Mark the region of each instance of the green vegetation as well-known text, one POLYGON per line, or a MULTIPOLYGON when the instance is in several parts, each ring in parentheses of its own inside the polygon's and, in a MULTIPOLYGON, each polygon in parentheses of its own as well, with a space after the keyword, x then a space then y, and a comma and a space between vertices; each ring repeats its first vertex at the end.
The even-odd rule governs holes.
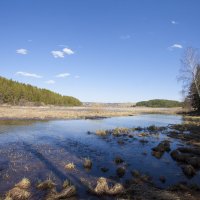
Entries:
POLYGON ((48 105, 69 106, 77 106, 81 105, 81 102, 77 99, 73 97, 69 96, 63 96, 59 94, 53 92, 46 89, 40 89, 36 87, 32 86, 28 84, 24 84, 11 80, 5 79, 7 78, 0 77, 0 104, 7 103, 5 104, 18 105, 36 105, 34 106, 41 105, 48 105))
POLYGON ((171 100, 157 99, 153 99, 155 100, 143 101, 136 103, 136 106, 141 106, 152 107, 156 107, 160 108, 162 107, 166 108, 175 107, 181 107, 182 105, 182 103, 178 101, 171 100))

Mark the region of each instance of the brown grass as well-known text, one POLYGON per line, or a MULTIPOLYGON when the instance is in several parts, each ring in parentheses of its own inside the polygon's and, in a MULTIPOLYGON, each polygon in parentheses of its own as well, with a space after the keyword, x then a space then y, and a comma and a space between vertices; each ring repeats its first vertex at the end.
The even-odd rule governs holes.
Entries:
POLYGON ((171 114, 175 114, 181 111, 181 108, 158 108, 136 107, 97 107, 99 108, 93 107, 59 107, 51 106, 39 107, 5 106, 0 106, 0 119, 38 119, 42 120, 49 119, 73 119, 89 117, 104 117, 123 116, 127 116, 140 114, 145 113, 149 113, 153 114, 156 113, 171 114))

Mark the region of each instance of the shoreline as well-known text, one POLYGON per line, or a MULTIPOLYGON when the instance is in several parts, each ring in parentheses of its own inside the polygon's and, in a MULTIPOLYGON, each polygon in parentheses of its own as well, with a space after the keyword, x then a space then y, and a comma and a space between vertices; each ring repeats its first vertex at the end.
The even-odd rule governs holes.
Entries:
POLYGON ((35 107, 13 106, 0 106, 0 119, 1 121, 10 120, 45 120, 62 120, 67 119, 65 120, 82 119, 99 119, 104 118, 115 117, 132 116, 142 114, 177 114, 181 112, 183 108, 160 108, 138 107, 85 107, 63 107, 53 106, 35 107))

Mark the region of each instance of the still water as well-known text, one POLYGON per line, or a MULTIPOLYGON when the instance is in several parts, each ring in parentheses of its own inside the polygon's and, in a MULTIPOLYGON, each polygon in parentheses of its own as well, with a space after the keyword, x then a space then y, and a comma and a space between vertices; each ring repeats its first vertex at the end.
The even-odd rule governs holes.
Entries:
MULTIPOLYGON (((131 177, 130 170, 137 170, 142 174, 146 174, 152 177, 153 183, 159 187, 164 188, 181 181, 192 183, 200 183, 200 172, 190 180, 184 175, 180 167, 171 157, 169 153, 165 153, 161 159, 157 159, 151 155, 151 148, 156 147, 161 140, 168 139, 171 141, 171 150, 175 149, 179 146, 185 146, 182 142, 176 139, 168 138, 166 133, 159 133, 159 137, 151 137, 145 138, 148 142, 140 142, 141 138, 137 137, 137 131, 133 138, 126 138, 123 145, 118 143, 119 138, 109 137, 103 138, 95 134, 95 131, 101 129, 112 129, 118 127, 125 127, 129 128, 136 127, 146 127, 151 125, 160 126, 166 126, 170 124, 177 124, 182 123, 182 117, 174 115, 147 115, 142 115, 126 117, 117 117, 94 120, 65 120, 43 121, 0 121, 0 194, 3 194, 11 188, 16 183, 25 177, 30 179, 33 186, 40 180, 44 180, 51 177, 56 183, 59 190, 64 180, 69 179, 77 188, 80 196, 83 198, 88 196, 86 189, 82 184, 80 180, 82 178, 95 182, 98 177, 105 177, 117 182, 123 182, 131 177), (90 158, 94 164, 90 171, 86 171, 83 167, 83 162, 84 158, 90 158), (116 177, 116 169, 121 165, 126 168, 126 174, 122 178, 116 177), (73 162, 76 165, 76 169, 72 171, 67 171, 64 166, 69 162, 73 162), (116 156, 120 156, 125 162, 119 165, 115 164, 114 160, 116 156), (160 176, 166 176, 166 182, 162 184, 159 180, 160 176), (108 168, 108 172, 102 172, 101 167, 108 168)), ((35 190, 35 199, 39 198, 37 193, 35 190)))

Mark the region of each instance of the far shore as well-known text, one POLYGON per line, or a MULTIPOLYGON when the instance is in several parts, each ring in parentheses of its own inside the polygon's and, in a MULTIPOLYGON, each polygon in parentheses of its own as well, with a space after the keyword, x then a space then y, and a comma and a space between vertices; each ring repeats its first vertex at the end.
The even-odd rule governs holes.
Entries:
POLYGON ((38 107, 34 107, 14 106, 0 106, 0 120, 36 120, 71 119, 93 119, 106 117, 129 116, 141 114, 176 114, 182 112, 182 108, 160 108, 138 107, 131 107, 109 106, 93 106, 71 107, 48 106, 38 107))

